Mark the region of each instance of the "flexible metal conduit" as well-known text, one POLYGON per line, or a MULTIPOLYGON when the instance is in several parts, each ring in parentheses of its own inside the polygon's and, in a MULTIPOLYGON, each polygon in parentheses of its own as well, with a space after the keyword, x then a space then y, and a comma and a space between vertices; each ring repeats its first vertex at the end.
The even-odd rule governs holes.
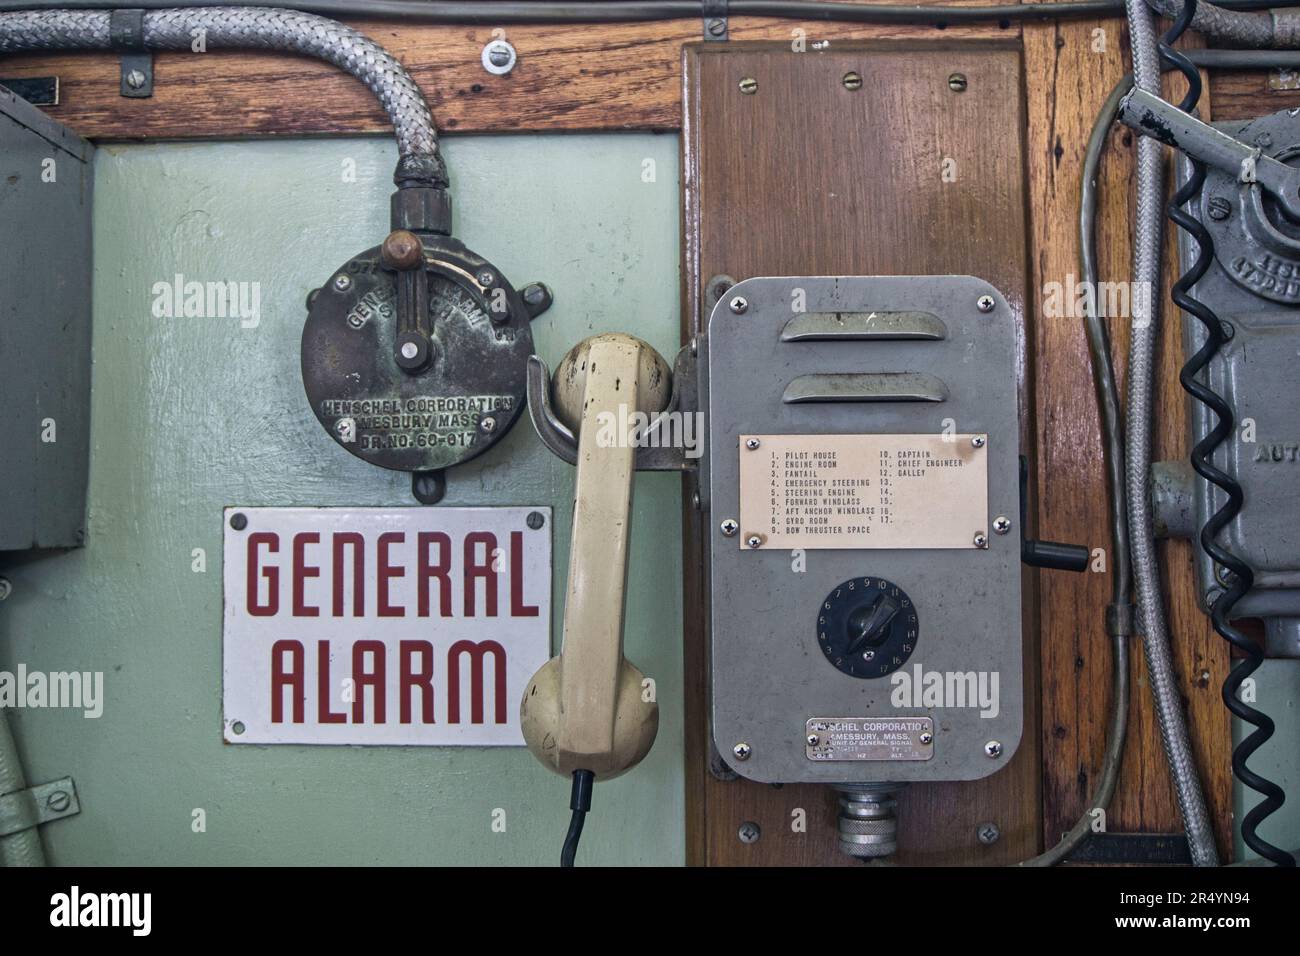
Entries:
MULTIPOLYGON (((1208 3, 1198 3, 1190 27, 1208 37, 1247 47, 1260 48, 1300 48, 1300 15, 1282 10, 1271 10, 1252 12, 1230 10, 1208 3)), ((1183 0, 1146 0, 1162 16, 1174 19, 1178 17, 1183 7, 1183 0)))
MULTIPOLYGON (((1217 853, 1185 724, 1173 666, 1163 607, 1148 486, 1151 458, 1152 391, 1161 271, 1161 238, 1164 199, 1163 148, 1156 140, 1140 136, 1137 151, 1137 200, 1133 276, 1135 288, 1128 376, 1126 435, 1126 478, 1132 559, 1150 685, 1164 746, 1194 865, 1217 866, 1217 853)), ((1126 0, 1136 87, 1159 94, 1161 72, 1153 15, 1145 0, 1126 0)))
MULTIPOLYGON (((457 2, 438 0, 298 0, 291 8, 335 17, 388 19, 416 23, 443 23, 499 25, 520 23, 555 24, 629 22, 703 18, 704 8, 700 0, 569 0, 504 0, 457 2)), ((1058 19, 1118 15, 1125 10, 1125 0, 1068 0, 1058 3, 1005 4, 990 6, 956 6, 945 4, 903 5, 812 0, 729 0, 728 13, 732 16, 756 16, 805 21, 922 24, 940 26, 962 23, 1058 19)), ((109 9, 122 6, 121 0, 0 0, 0 10, 109 9)), ((1219 7, 1237 10, 1255 10, 1287 5, 1286 0, 1223 0, 1219 7)), ((186 7, 175 0, 135 0, 130 7, 148 9, 186 7)), ((245 0, 206 0, 205 6, 241 6, 245 0)))
MULTIPOLYGON (((45 858, 40 835, 36 827, 0 837, 0 867, 45 866, 45 858)), ((0 796, 26 789, 27 784, 11 732, 7 713, 0 708, 0 796)))
MULTIPOLYGON (((286 9, 239 6, 210 6, 152 10, 143 14, 143 43, 150 50, 192 50, 200 38, 205 49, 241 49, 274 50, 311 56, 329 62, 359 79, 377 96, 394 125, 400 156, 396 178, 398 185, 447 186, 446 170, 438 151, 437 134, 431 112, 416 83, 398 61, 381 46, 350 27, 316 15, 286 9)), ((112 49, 109 10, 58 10, 0 12, 0 54, 43 50, 112 49)))

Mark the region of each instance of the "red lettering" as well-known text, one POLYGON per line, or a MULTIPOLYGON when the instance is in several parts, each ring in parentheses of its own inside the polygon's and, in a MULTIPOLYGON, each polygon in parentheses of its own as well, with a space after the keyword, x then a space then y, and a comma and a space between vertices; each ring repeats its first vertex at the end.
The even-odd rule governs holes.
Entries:
POLYGON ((449 574, 451 543, 450 538, 445 532, 421 532, 418 536, 418 615, 426 618, 430 613, 430 578, 438 578, 440 616, 445 617, 451 616, 451 583, 449 574), (429 551, 432 544, 438 544, 439 558, 437 564, 431 564, 429 551))
POLYGON ((344 616, 344 595, 343 588, 344 546, 352 545, 352 595, 353 599, 352 616, 359 617, 364 615, 364 536, 357 532, 338 532, 333 535, 332 547, 333 561, 333 616, 338 617, 344 616))
POLYGON ((420 691, 421 707, 421 722, 425 724, 435 723, 434 713, 433 664, 433 647, 430 642, 402 640, 399 645, 400 663, 400 723, 411 724, 411 691, 416 690, 420 691), (417 655, 423 660, 418 671, 413 668, 414 660, 417 655))
POLYGON ((476 643, 468 640, 461 640, 452 645, 448 653, 448 697, 449 723, 460 723, 460 656, 467 652, 471 658, 471 723, 483 724, 484 702, 484 657, 490 652, 494 658, 494 678, 495 724, 506 724, 506 651, 498 642, 490 640, 476 643))
POLYGON ((352 717, 354 723, 365 723, 365 688, 372 688, 376 724, 386 723, 385 678, 385 646, 382 641, 368 640, 354 642, 352 653, 352 674, 355 684, 355 694, 352 717), (365 665, 365 658, 367 654, 371 655, 374 669, 367 672, 365 665))
POLYGON ((476 592, 476 579, 483 578, 486 583, 486 616, 497 616, 497 575, 493 565, 494 553, 497 547, 496 536, 489 532, 472 532, 465 536, 464 547, 464 598, 465 616, 470 617, 475 616, 476 592), (479 563, 475 555, 476 546, 480 544, 485 545, 486 554, 483 562, 479 563))
POLYGON ((294 640, 281 640, 274 643, 271 650, 272 659, 271 666, 271 720, 273 724, 284 723, 284 690, 288 688, 291 694, 293 723, 303 723, 305 695, 303 670, 304 650, 301 642, 294 640), (287 668, 284 661, 287 654, 290 662, 287 668))
POLYGON ((246 599, 248 613, 252 616, 274 616, 278 611, 278 599, 279 569, 272 565, 261 570, 261 576, 266 578, 269 589, 268 599, 265 605, 258 603, 259 579, 259 566, 257 550, 259 545, 266 544, 268 553, 277 553, 279 549, 279 536, 271 532, 256 532, 249 535, 247 541, 247 570, 246 599))
POLYGON ((389 605, 389 579, 405 576, 405 568, 399 565, 395 567, 389 565, 389 546, 394 543, 402 543, 405 539, 405 532, 387 532, 378 537, 378 571, 378 616, 383 617, 393 617, 404 616, 404 607, 400 605, 389 605))
POLYGON ((511 617, 533 617, 538 616, 539 610, 538 606, 524 604, 523 600, 524 588, 524 555, 523 532, 513 531, 511 535, 511 568, 510 572, 511 608, 511 617))
POLYGON ((326 640, 319 640, 318 645, 317 680, 318 710, 318 722, 322 724, 331 724, 344 723, 347 715, 343 712, 333 712, 330 707, 332 688, 330 676, 331 662, 330 643, 326 640))
POLYGON ((305 549, 307 544, 318 544, 320 540, 319 532, 300 532, 293 537, 293 617, 319 616, 319 607, 305 604, 305 579, 320 577, 320 567, 305 564, 305 549))

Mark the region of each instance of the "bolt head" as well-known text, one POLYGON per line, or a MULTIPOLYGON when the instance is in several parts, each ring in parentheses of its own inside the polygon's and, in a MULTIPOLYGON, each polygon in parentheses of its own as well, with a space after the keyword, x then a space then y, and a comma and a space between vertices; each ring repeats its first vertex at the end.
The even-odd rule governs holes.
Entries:
POLYGON ((407 359, 414 359, 418 354, 419 350, 418 346, 413 342, 406 342, 401 347, 400 351, 402 356, 407 359))
POLYGON ((1209 217, 1215 221, 1221 221, 1225 220, 1230 216, 1232 209, 1232 205, 1230 201, 1224 197, 1218 196, 1212 196, 1207 203, 1209 217))
POLYGON ((748 300, 741 296, 735 296, 730 300, 729 305, 730 310, 736 314, 742 314, 746 312, 749 306, 748 300))
POLYGON ((707 28, 710 35, 716 37, 723 36, 727 31, 727 22, 719 18, 713 18, 708 21, 707 28))
POLYGON ((66 791, 56 790, 47 797, 47 807, 54 812, 62 812, 68 809, 71 803, 70 795, 66 791))
POLYGON ((537 530, 544 526, 545 519, 544 515, 539 512, 530 512, 526 518, 527 527, 533 530, 537 530))
POLYGON ((333 286, 337 291, 344 292, 348 291, 352 286, 352 281, 350 277, 346 275, 339 275, 334 279, 333 286))
POLYGON ((755 450, 760 447, 761 443, 759 439, 751 437, 745 441, 745 447, 749 450, 755 450))
POLYGON ((752 753, 751 747, 746 742, 739 742, 733 748, 733 755, 739 760, 748 760, 752 753))
POLYGON ((748 536, 746 539, 746 545, 751 549, 756 549, 762 546, 763 540, 761 535, 754 534, 748 536))
POLYGON ((12 594, 12 583, 6 578, 0 577, 0 601, 6 600, 12 594))
POLYGON ((1003 750, 1003 746, 1001 742, 996 740, 990 740, 984 746, 984 753, 990 758, 996 758, 1002 755, 1003 750))
POLYGON ((749 844, 755 843, 760 839, 761 833, 761 829, 757 823, 747 821, 740 826, 738 830, 738 837, 742 843, 749 844))
POLYGON ((919 742, 923 745, 930 745, 933 741, 933 734, 927 731, 920 734, 918 738, 919 742))
POLYGON ((494 417, 487 416, 480 420, 479 426, 482 431, 486 433, 492 433, 496 427, 497 423, 494 417))
POLYGON ((485 269, 478 272, 477 279, 480 285, 486 288, 494 285, 496 281, 496 276, 492 271, 485 269))
POLYGON ((988 822, 980 824, 977 828, 977 837, 980 843, 986 845, 991 845, 997 842, 1000 837, 1000 829, 996 823, 988 822))
POLYGON ((958 73, 952 73, 948 79, 948 84, 951 91, 958 92, 964 92, 968 87, 968 79, 964 74, 958 73))
POLYGON ((755 93, 757 89, 757 81, 751 77, 744 77, 739 82, 739 88, 742 93, 747 95, 751 95, 755 93))
POLYGON ((978 310, 982 313, 989 313, 995 308, 996 302, 992 296, 986 294, 980 296, 977 300, 976 305, 978 310))
POLYGON ((247 517, 242 513, 237 512, 232 514, 229 520, 230 527, 237 531, 242 531, 247 527, 248 521, 247 517))
POLYGON ((506 75, 512 71, 517 62, 517 54, 514 47, 507 40, 495 39, 484 46, 481 55, 481 64, 486 71, 494 75, 506 75))
POLYGON ((1000 535, 1004 535, 1008 533, 1012 526, 1011 520, 1006 515, 998 515, 993 522, 993 530, 1000 535))
POLYGON ((845 89, 852 91, 859 90, 863 84, 863 79, 861 75, 855 71, 850 71, 843 76, 842 83, 845 89))
POLYGON ((815 734, 809 734, 806 739, 808 747, 816 747, 820 742, 820 737, 815 734))
POLYGON ((734 536, 738 531, 739 526, 737 521, 729 518, 723 520, 719 525, 722 534, 729 537, 734 536))
POLYGON ((140 89, 144 87, 147 78, 143 72, 138 70, 133 70, 128 73, 126 79, 127 85, 133 89, 140 89))
POLYGON ((977 532, 973 538, 973 543, 976 548, 982 549, 988 547, 988 539, 985 533, 981 532, 977 532))

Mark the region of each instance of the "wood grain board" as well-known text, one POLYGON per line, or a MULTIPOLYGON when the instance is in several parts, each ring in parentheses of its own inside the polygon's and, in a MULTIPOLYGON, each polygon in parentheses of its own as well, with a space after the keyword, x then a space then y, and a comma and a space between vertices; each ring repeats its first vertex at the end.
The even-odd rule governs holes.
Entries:
MULTIPOLYGON (((533 130, 568 131, 607 129, 675 130, 681 125, 681 46, 701 39, 702 22, 697 19, 625 24, 502 27, 519 56, 517 67, 505 77, 488 74, 481 64, 481 49, 493 36, 493 27, 435 25, 405 26, 378 20, 351 24, 387 48, 408 68, 428 99, 440 130, 466 132, 533 130)), ((0 56, 0 77, 59 76, 62 102, 47 112, 88 138, 111 139, 386 133, 390 124, 372 95, 361 83, 324 62, 292 55, 212 50, 204 54, 164 53, 156 56, 154 96, 145 100, 120 97, 118 59, 110 53, 0 56)), ((731 18, 732 40, 772 40, 793 43, 802 29, 806 41, 930 36, 997 37, 1010 33, 995 24, 947 28, 842 24, 731 18)))
MULTIPOLYGON (((783 45, 699 44, 685 52, 684 192, 687 239, 684 245, 684 333, 696 333, 707 316, 700 301, 712 276, 957 273, 983 276, 1004 292, 1024 338, 1027 291, 1026 205, 1020 48, 1016 41, 942 41, 836 43, 828 52, 795 54, 783 45), (852 71, 863 77, 862 88, 849 91, 841 80, 852 71), (965 93, 949 88, 952 74, 966 77, 965 93), (742 93, 742 79, 756 83, 755 93, 742 93)), ((709 755, 705 697, 697 690, 689 695, 687 716, 690 813, 703 819, 688 844, 694 862, 709 864, 855 864, 837 848, 834 792, 828 787, 788 785, 781 788, 699 774, 709 755), (750 845, 737 840, 742 822, 758 823, 763 837, 750 845), (806 833, 793 829, 790 821, 800 808, 807 814, 806 833)), ((1020 749, 1003 770, 978 782, 912 785, 899 798, 900 863, 1009 863, 1036 853, 1039 835, 1037 724, 1031 709, 1020 749), (997 822, 1004 836, 992 847, 979 843, 976 828, 985 821, 997 822)), ((708 669, 697 578, 688 597, 688 610, 687 674, 700 675, 708 669)), ((1037 698, 1036 619, 1026 621, 1026 697, 1037 698)), ((1023 406, 1029 405, 1023 347, 1018 376, 1023 406)), ((684 565, 698 574, 702 556, 686 551, 684 565)))
MULTIPOLYGON (((1126 67, 1127 40, 1121 19, 936 28, 812 23, 732 18, 729 44, 700 44, 700 20, 592 26, 505 26, 521 60, 510 76, 491 77, 478 62, 491 27, 401 26, 379 20, 356 24, 399 56, 421 83, 443 131, 683 130, 685 200, 683 332, 699 328, 702 283, 715 273, 973 272, 1001 286, 1021 319, 1022 448, 1035 455, 1031 510, 1039 536, 1109 549, 1103 469, 1089 363, 1080 319, 1042 314, 1046 284, 1071 282, 1078 272, 1077 207, 1082 156, 1096 111, 1126 67), (848 65, 871 62, 865 86, 853 94, 839 82, 848 65), (794 55, 789 46, 801 28, 805 44, 830 39, 829 50, 794 55), (958 184, 941 184, 937 164, 944 155, 957 160, 958 184), (959 68, 970 80, 966 93, 952 93, 945 79, 959 68), (738 93, 739 70, 759 81, 756 95, 738 93), (780 228, 755 229, 755 216, 780 228)), ((1101 760, 1110 690, 1109 651, 1100 616, 1111 592, 1108 574, 1030 573, 1026 616, 1038 705, 1027 717, 1026 743, 1008 769, 980 784, 915 786, 902 803, 902 862, 1009 863, 1052 843, 1085 810, 1101 760), (987 818, 1000 823, 1004 837, 991 848, 977 844, 973 827, 987 818)), ((387 119, 361 84, 324 64, 294 56, 217 51, 157 56, 155 97, 136 101, 119 97, 117 59, 105 53, 0 58, 0 76, 59 76, 63 100, 48 112, 84 136, 104 140, 387 133, 387 119)), ((688 853, 694 864, 834 864, 847 862, 835 845, 832 799, 825 790, 718 781, 708 774, 707 691, 698 519, 688 504, 685 543, 688 853), (736 829, 747 820, 763 824, 758 844, 740 844, 736 829), (797 806, 809 812, 808 833, 791 834, 788 813, 797 806)), ((1231 845, 1230 721, 1217 696, 1229 656, 1195 604, 1190 545, 1161 544, 1176 662, 1222 852, 1231 845)), ((1181 830, 1149 696, 1139 638, 1134 637, 1128 745, 1119 788, 1106 822, 1111 832, 1181 830)), ((1118 127, 1110 132, 1101 175, 1098 246, 1103 281, 1128 278, 1134 137, 1118 127)), ((1165 296, 1157 415, 1158 457, 1185 457, 1186 403, 1175 377, 1181 360, 1176 312, 1165 296)), ((1300 92, 1271 92, 1264 73, 1216 72, 1202 114, 1235 119, 1300 104, 1300 92)), ((1124 322, 1114 322, 1113 347, 1122 374, 1128 338, 1124 322)))
MULTIPOLYGON (((1082 164, 1088 137, 1099 107, 1126 70, 1127 38, 1120 20, 1026 25, 1024 43, 1029 99, 1029 170, 1036 288, 1078 276, 1077 214, 1082 164), (1098 29, 1106 42, 1097 50, 1098 29)), ((1077 575, 1042 573, 1043 657, 1044 841, 1053 842, 1087 809, 1101 764, 1110 694, 1110 651, 1100 615, 1112 588, 1108 572, 1077 575)), ((1080 317, 1050 318, 1039 313, 1034 339, 1040 533, 1047 537, 1110 549, 1103 464, 1089 360, 1080 317)), ((1195 604, 1190 545, 1183 541, 1160 544, 1175 661, 1212 818, 1217 822, 1221 853, 1229 851, 1231 822, 1230 725, 1218 691, 1229 666, 1227 651, 1195 604)), ((1126 749, 1119 784, 1106 819, 1107 831, 1178 832, 1182 830, 1150 696, 1140 637, 1130 639, 1132 692, 1126 749)), ((1134 134, 1118 125, 1111 131, 1102 164, 1097 243, 1101 281, 1126 279, 1131 273, 1132 189, 1136 148, 1134 134)), ((1178 312, 1165 295, 1160 311, 1163 317, 1155 417, 1157 458, 1186 458, 1186 402, 1175 375, 1182 362, 1178 312)), ((1129 336, 1124 321, 1111 321, 1112 349, 1123 385, 1129 336)), ((1175 275, 1171 250, 1164 290, 1175 275)))

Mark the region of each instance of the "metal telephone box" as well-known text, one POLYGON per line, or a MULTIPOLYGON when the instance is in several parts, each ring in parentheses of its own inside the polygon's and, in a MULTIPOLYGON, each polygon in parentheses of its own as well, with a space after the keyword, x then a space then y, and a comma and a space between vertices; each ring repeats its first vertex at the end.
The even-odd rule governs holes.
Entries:
MULTIPOLYGON (((997 290, 977 277, 756 277, 733 286, 716 304, 700 346, 700 402, 707 411, 709 443, 701 483, 708 520, 712 737, 722 759, 741 776, 766 783, 817 782, 844 786, 850 814, 874 817, 899 783, 976 779, 999 770, 1018 746, 1022 731, 1020 468, 1013 312, 997 290)), ((841 821, 841 836, 860 855, 884 855, 892 849, 892 820, 841 821)))

